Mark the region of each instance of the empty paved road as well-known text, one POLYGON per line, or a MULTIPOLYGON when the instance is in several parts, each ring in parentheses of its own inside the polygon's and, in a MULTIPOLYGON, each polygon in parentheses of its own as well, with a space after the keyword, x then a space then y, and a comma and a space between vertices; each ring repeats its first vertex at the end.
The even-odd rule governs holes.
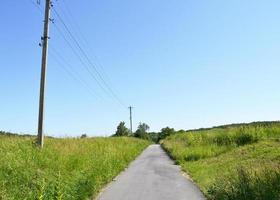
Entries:
POLYGON ((151 145, 133 162, 131 164, 128 169, 119 176, 116 181, 112 182, 100 195, 97 199, 100 200, 204 200, 203 196, 197 187, 190 181, 183 177, 179 167, 173 164, 173 162, 162 149, 159 145, 151 145))

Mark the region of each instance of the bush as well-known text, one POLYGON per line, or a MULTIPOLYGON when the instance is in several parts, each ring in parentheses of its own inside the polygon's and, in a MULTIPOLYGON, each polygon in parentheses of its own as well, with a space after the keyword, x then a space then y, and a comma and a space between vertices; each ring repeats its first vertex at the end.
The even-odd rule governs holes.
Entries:
POLYGON ((82 134, 80 138, 83 139, 83 138, 87 138, 88 137, 87 134, 82 134))
POLYGON ((242 127, 238 129, 237 128, 237 132, 233 137, 234 141, 236 144, 236 145, 240 146, 253 143, 258 141, 258 132, 256 128, 250 128, 242 127))
POLYGON ((236 135, 234 138, 235 143, 239 146, 240 146, 253 143, 254 142, 256 142, 256 139, 254 139, 253 135, 247 134, 239 134, 241 135, 236 135))

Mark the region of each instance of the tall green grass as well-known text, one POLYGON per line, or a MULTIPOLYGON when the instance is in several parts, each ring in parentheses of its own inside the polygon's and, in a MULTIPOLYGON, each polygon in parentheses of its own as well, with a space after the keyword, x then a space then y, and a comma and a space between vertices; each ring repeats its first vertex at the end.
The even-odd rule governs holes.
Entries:
POLYGON ((0 200, 25 199, 30 199, 46 200, 55 199, 60 200, 65 199, 69 200, 86 199, 96 195, 105 184, 109 182, 118 174, 145 148, 150 144, 147 141, 130 138, 100 138, 78 139, 57 139, 47 138, 45 144, 44 149, 38 149, 34 144, 34 138, 28 137, 0 136, 0 200))
POLYGON ((208 195, 209 199, 214 200, 246 200, 250 199, 259 200, 275 200, 280 199, 280 169, 278 168, 273 169, 265 168, 257 172, 253 170, 245 170, 241 168, 236 170, 236 174, 233 176, 225 178, 222 178, 212 186, 210 188, 208 191, 208 195))
POLYGON ((164 147, 179 164, 190 174, 193 179, 200 187, 209 199, 246 199, 250 200, 257 199, 265 199, 264 195, 260 197, 260 193, 267 193, 267 191, 273 192, 278 186, 278 196, 271 197, 271 200, 279 200, 279 190, 280 186, 279 177, 280 155, 280 123, 268 123, 260 124, 256 123, 251 125, 229 126, 219 127, 211 129, 187 132, 173 135, 161 142, 164 147), (248 181, 250 187, 243 187, 244 180, 248 181), (254 196, 250 195, 250 190, 255 191, 254 196), (267 181, 266 187, 262 186, 267 181), (260 190, 254 190, 256 186, 260 190), (267 171, 272 173, 265 173, 267 171))

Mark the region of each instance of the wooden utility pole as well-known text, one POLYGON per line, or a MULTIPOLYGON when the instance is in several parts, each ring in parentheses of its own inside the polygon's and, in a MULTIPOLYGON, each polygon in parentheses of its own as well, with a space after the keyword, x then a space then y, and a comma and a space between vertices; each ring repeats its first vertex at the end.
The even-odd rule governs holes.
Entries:
POLYGON ((48 47, 49 33, 49 26, 50 16, 51 0, 46 0, 45 7, 45 12, 44 27, 44 31, 42 39, 42 53, 41 72, 40 91, 39 107, 38 126, 38 132, 37 141, 38 145, 42 148, 44 143, 44 111, 45 91, 46 78, 47 60, 48 47))
POLYGON ((130 106, 129 108, 130 112, 130 130, 131 134, 133 134, 132 125, 132 108, 134 107, 130 106))

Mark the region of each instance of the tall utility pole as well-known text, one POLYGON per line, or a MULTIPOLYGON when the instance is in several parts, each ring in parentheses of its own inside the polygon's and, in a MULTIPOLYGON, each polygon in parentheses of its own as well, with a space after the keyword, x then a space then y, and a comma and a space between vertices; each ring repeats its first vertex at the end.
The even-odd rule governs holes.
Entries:
POLYGON ((46 79, 47 59, 48 48, 49 30, 50 12, 51 4, 51 0, 46 0, 45 7, 45 12, 44 27, 44 31, 42 39, 42 55, 41 72, 40 91, 39 109, 38 126, 38 132, 37 141, 38 145, 42 148, 44 143, 44 117, 44 110, 45 90, 46 79))
POLYGON ((129 108, 130 112, 130 129, 131 135, 133 133, 132 126, 132 108, 134 107, 130 106, 129 108))

